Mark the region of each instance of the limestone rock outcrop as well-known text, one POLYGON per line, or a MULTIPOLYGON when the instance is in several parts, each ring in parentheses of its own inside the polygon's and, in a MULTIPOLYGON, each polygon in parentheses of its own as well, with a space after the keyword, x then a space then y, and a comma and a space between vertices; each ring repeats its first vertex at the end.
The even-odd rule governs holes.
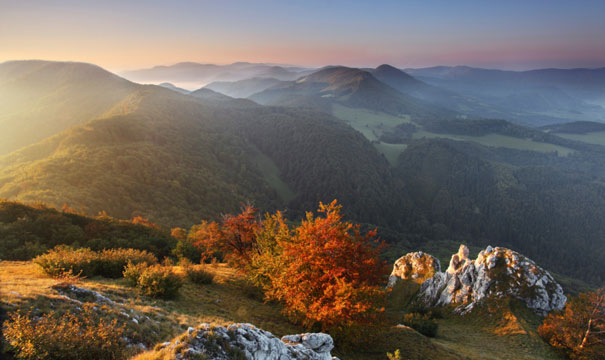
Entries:
POLYGON ((430 306, 440 306, 452 304, 461 304, 455 311, 462 313, 470 311, 477 303, 486 298, 493 297, 500 298, 508 296, 518 299, 525 303, 527 307, 539 313, 543 314, 552 310, 558 310, 563 308, 567 299, 561 287, 548 272, 523 255, 506 248, 489 246, 479 254, 476 260, 469 259, 469 250, 465 245, 461 245, 458 253, 452 256, 449 266, 445 272, 437 272, 422 283, 418 296, 419 300, 430 306))
POLYGON ((176 359, 196 359, 202 356, 209 359, 224 360, 232 359, 242 355, 247 359, 254 360, 284 360, 293 359, 330 360, 334 359, 330 353, 334 346, 333 340, 330 335, 322 333, 310 333, 284 336, 281 340, 271 333, 257 328, 250 324, 240 323, 230 325, 226 327, 202 324, 196 328, 189 328, 186 334, 174 341, 157 346, 155 351, 173 353, 176 359))
POLYGON ((403 279, 410 279, 420 283, 431 277, 436 273, 441 271, 441 266, 438 259, 421 251, 406 254, 397 260, 394 265, 391 275, 389 276, 387 288, 395 285, 398 280, 403 279))

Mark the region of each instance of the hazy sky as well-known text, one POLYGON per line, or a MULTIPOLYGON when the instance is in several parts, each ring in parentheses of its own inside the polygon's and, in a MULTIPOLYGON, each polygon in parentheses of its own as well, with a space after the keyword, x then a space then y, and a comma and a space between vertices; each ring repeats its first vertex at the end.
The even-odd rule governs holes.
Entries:
POLYGON ((332 64, 355 66, 372 66, 388 63, 401 67, 414 67, 438 65, 465 65, 517 69, 548 67, 605 67, 605 0, 423 0, 359 1, 304 0, 246 1, 171 1, 143 0, 66 1, 0 0, 0 61, 19 59, 35 59, 68 60, 92 62, 114 71, 191 61, 210 63, 228 63, 238 61, 269 62, 318 66, 332 64))

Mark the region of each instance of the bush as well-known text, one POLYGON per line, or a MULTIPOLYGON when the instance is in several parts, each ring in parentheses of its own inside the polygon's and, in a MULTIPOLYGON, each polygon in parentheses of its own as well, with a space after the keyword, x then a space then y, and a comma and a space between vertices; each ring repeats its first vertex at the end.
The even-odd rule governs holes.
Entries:
POLYGON ((124 269, 129 262, 135 264, 141 263, 152 264, 158 263, 155 256, 145 251, 130 249, 112 249, 96 252, 89 249, 79 249, 75 250, 67 246, 59 246, 43 255, 36 257, 33 261, 41 267, 45 273, 51 276, 58 277, 62 276, 66 273, 88 277, 99 276, 111 278, 118 278, 122 276, 124 269))
POLYGON ((24 359, 91 360, 118 360, 127 358, 126 345, 124 341, 125 327, 118 325, 116 320, 110 321, 102 319, 95 315, 92 305, 84 305, 81 312, 76 314, 69 312, 60 317, 53 312, 35 318, 28 314, 14 313, 6 323, 4 335, 10 348, 18 358, 24 359))
POLYGON ((128 285, 133 287, 137 286, 139 279, 141 275, 149 266, 145 263, 140 263, 136 264, 131 262, 129 262, 125 268, 123 272, 123 276, 126 281, 128 285))
POLYGON ((404 316, 402 322, 403 324, 412 328, 424 335, 430 337, 435 337, 438 329, 438 325, 436 321, 432 319, 427 315, 422 315, 418 313, 409 313, 404 316))
POLYGON ((190 267, 186 269, 186 275, 188 280, 193 283, 198 284, 211 284, 215 276, 202 268, 190 267))
POLYGON ((149 267, 145 264, 137 264, 129 263, 124 271, 124 276, 130 285, 136 285, 144 295, 153 297, 166 299, 175 297, 183 284, 182 277, 174 273, 170 267, 157 264, 149 267))

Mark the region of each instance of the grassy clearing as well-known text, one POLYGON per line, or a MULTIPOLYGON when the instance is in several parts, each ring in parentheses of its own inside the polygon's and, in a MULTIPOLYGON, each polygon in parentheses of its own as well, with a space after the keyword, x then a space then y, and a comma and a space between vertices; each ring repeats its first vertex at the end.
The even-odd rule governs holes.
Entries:
POLYGON ((276 164, 268 157, 258 150, 256 153, 252 155, 252 162, 256 164, 258 168, 261 172, 266 182, 273 188, 284 202, 288 202, 292 200, 296 197, 296 193, 289 187, 289 185, 282 180, 280 171, 276 164))
POLYGON ((588 143, 590 144, 603 145, 605 146, 605 132, 591 132, 593 133, 581 134, 569 134, 557 133, 556 135, 560 137, 572 140, 588 143))
POLYGON ((546 143, 536 142, 529 139, 519 138, 497 134, 490 134, 482 136, 472 136, 448 134, 440 134, 421 130, 414 133, 413 138, 415 139, 430 138, 445 138, 460 141, 467 141, 479 143, 479 144, 492 147, 500 147, 523 150, 527 150, 539 152, 557 152, 559 156, 566 156, 575 151, 574 150, 561 146, 546 143))
POLYGON ((405 144, 390 144, 382 142, 375 144, 376 149, 385 156, 385 157, 394 168, 397 165, 399 156, 406 148, 408 146, 405 144))
POLYGON ((376 140, 378 135, 382 134, 382 129, 389 129, 403 123, 412 123, 410 116, 399 117, 386 114, 365 109, 355 109, 336 104, 334 104, 332 108, 332 114, 337 117, 347 122, 355 129, 361 132, 370 140, 376 140))
MULTIPOLYGON (((362 133, 369 141, 377 141, 380 136, 385 130, 389 130, 398 125, 404 123, 412 123, 410 116, 400 117, 393 116, 384 113, 376 112, 364 109, 355 109, 336 104, 334 104, 332 108, 333 115, 347 122, 356 130, 362 133)), ((392 166, 396 166, 398 157, 406 148, 406 144, 389 144, 380 142, 375 144, 376 149, 383 154, 392 166)))

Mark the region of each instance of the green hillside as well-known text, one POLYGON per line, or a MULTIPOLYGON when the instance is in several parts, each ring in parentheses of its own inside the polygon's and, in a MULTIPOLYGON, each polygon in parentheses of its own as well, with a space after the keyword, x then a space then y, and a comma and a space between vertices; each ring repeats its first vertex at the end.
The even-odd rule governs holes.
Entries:
POLYGON ((35 143, 47 137, 58 133, 72 126, 81 124, 101 116, 137 89, 137 85, 130 82, 91 64, 41 61, 11 61, 0 64, 0 136, 0 155, 16 150, 24 146, 35 143))
POLYGON ((119 108, 128 109, 126 113, 91 121, 84 126, 73 128, 40 143, 6 156, 0 160, 0 196, 25 201, 41 201, 59 206, 65 203, 72 207, 94 214, 103 210, 117 217, 128 218, 143 216, 162 223, 187 226, 203 217, 213 218, 222 212, 237 210, 242 202, 254 201, 261 207, 269 207, 279 197, 253 165, 250 148, 244 140, 221 129, 212 114, 211 106, 206 106, 193 98, 154 86, 143 87, 119 108))

